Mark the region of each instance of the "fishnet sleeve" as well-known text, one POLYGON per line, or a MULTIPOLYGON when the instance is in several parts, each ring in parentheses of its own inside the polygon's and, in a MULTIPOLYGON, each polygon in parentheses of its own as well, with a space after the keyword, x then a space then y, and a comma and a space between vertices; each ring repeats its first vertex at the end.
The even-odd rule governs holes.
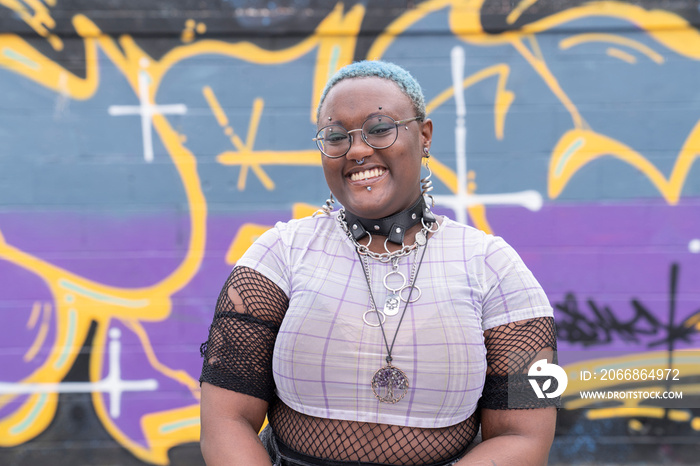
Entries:
POLYGON ((528 380, 528 368, 537 360, 545 358, 556 364, 556 331, 553 317, 540 317, 523 322, 500 325, 484 332, 487 355, 487 369, 484 388, 479 404, 482 408, 499 410, 508 409, 524 409, 541 408, 549 406, 560 407, 560 398, 538 398, 528 380))
POLYGON ((204 359, 200 380, 216 386, 256 397, 269 402, 274 399, 275 387, 272 372, 272 357, 276 336, 289 303, 287 296, 276 284, 255 270, 245 267, 236 267, 229 276, 219 296, 213 321, 210 327, 208 340, 200 346, 200 353, 204 359))

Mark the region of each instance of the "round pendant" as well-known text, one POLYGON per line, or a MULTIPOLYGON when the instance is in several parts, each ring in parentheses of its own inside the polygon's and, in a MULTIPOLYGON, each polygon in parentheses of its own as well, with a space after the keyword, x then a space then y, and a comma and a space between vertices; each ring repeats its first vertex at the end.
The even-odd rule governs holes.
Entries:
POLYGON ((371 381, 371 385, 374 395, 380 402, 394 404, 401 400, 406 395, 409 385, 408 377, 402 370, 388 364, 376 371, 371 381))
POLYGON ((427 240, 426 235, 422 232, 424 231, 420 231, 416 233, 415 238, 416 243, 420 246, 424 246, 427 242, 427 240))
POLYGON ((366 325, 373 327, 380 327, 384 323, 386 319, 386 315, 381 311, 373 309, 368 309, 363 315, 363 320, 366 325), (372 314, 376 314, 377 315, 371 318, 372 314))

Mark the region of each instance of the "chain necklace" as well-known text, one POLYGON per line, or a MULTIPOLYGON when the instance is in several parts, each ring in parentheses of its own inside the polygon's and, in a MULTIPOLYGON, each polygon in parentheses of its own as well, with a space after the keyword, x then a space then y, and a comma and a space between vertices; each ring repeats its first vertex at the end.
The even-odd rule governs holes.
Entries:
POLYGON ((389 251, 388 245, 389 237, 384 242, 385 253, 376 253, 368 249, 372 241, 372 235, 366 230, 369 240, 367 245, 360 244, 350 230, 346 221, 345 209, 340 210, 337 218, 341 227, 355 247, 363 269, 368 288, 372 308, 363 314, 363 319, 366 324, 375 327, 380 327, 387 352, 386 360, 387 364, 376 371, 371 380, 371 387, 375 396, 380 402, 394 404, 400 401, 407 393, 409 386, 409 379, 404 371, 392 365, 392 358, 391 354, 401 325, 409 305, 419 299, 422 291, 415 284, 416 279, 425 255, 429 234, 438 232, 440 225, 426 206, 425 210, 428 217, 428 225, 422 215, 420 219, 423 228, 415 234, 414 244, 410 245, 405 245, 402 240, 405 227, 401 233, 401 248, 395 251, 389 251), (383 283, 388 292, 384 306, 381 311, 376 304, 372 290, 371 281, 371 273, 368 261, 369 258, 385 263, 391 262, 392 270, 385 275, 383 283), (387 315, 397 315, 402 300, 405 304, 392 340, 390 345, 383 325, 387 315), (415 256, 408 286, 404 275, 398 269, 400 259, 412 252, 415 256), (387 282, 389 277, 396 274, 403 280, 399 288, 391 288, 387 282), (374 312, 377 316, 377 324, 373 324, 368 321, 367 316, 374 312), (420 259, 415 265, 419 247, 424 247, 420 259), (418 296, 412 300, 413 290, 418 290, 418 296), (408 289, 408 296, 404 299, 403 292, 408 289))
MULTIPOLYGON (((381 326, 378 322, 373 322, 368 316, 375 312, 378 320, 385 321, 387 316, 394 316, 399 313, 401 301, 406 302, 414 303, 421 297, 422 293, 421 289, 415 284, 415 279, 418 262, 417 258, 418 252, 417 247, 414 251, 414 259, 409 279, 407 284, 406 277, 398 270, 400 257, 392 258, 392 270, 385 275, 383 281, 383 285, 388 292, 382 309, 374 308, 367 310, 363 315, 363 320, 368 326, 375 327, 381 326), (398 275, 402 281, 401 286, 397 288, 393 288, 387 283, 388 278, 393 275, 398 275), (412 299, 410 297, 412 290, 416 290, 418 295, 412 299), (404 298, 404 291, 409 289, 409 296, 404 298)), ((369 284, 373 281, 369 261, 367 255, 360 255, 362 262, 364 272, 369 284)))
POLYGON ((369 241, 367 245, 363 245, 358 242, 351 233, 345 220, 345 209, 340 209, 337 219, 343 230, 354 245, 360 255, 365 255, 381 262, 388 262, 394 258, 399 258, 408 255, 415 249, 426 244, 429 233, 435 233, 440 229, 440 224, 436 221, 426 225, 425 221, 421 218, 422 229, 416 233, 414 243, 410 245, 401 244, 401 248, 393 252, 389 251, 387 246, 388 236, 384 243, 384 248, 386 252, 382 253, 376 253, 368 249, 372 241, 372 235, 368 231, 369 241))
MULTIPOLYGON (((408 377, 404 371, 392 365, 392 358, 391 354, 402 322, 405 316, 409 303, 414 302, 410 299, 415 286, 415 281, 427 249, 425 246, 415 270, 415 275, 412 271, 412 280, 408 287, 409 291, 405 303, 404 308, 391 343, 389 344, 383 325, 383 321, 380 317, 378 321, 387 352, 386 361, 387 364, 376 371, 371 380, 371 387, 375 396, 380 402, 394 404, 398 402, 404 397, 408 390, 409 386, 409 381, 408 377)), ((374 311, 380 316, 385 315, 378 310, 372 291, 369 267, 363 260, 361 253, 357 250, 367 283, 371 302, 374 311)))

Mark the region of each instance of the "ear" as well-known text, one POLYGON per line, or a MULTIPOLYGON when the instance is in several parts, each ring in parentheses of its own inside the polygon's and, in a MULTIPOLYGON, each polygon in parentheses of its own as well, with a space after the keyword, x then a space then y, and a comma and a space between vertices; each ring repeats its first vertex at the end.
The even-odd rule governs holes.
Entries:
POLYGON ((421 139, 422 147, 426 147, 430 149, 432 142, 433 126, 432 119, 427 118, 422 122, 421 131, 421 139))

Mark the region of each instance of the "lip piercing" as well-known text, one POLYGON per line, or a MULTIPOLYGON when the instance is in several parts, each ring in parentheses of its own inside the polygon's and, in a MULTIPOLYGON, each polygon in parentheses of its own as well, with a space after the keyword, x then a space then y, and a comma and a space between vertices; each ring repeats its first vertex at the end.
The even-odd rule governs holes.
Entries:
POLYGON ((371 191, 372 188, 369 186, 367 188, 368 191, 371 191))
POLYGON ((356 160, 356 162, 358 165, 362 165, 365 161, 364 158, 360 160, 356 160))

